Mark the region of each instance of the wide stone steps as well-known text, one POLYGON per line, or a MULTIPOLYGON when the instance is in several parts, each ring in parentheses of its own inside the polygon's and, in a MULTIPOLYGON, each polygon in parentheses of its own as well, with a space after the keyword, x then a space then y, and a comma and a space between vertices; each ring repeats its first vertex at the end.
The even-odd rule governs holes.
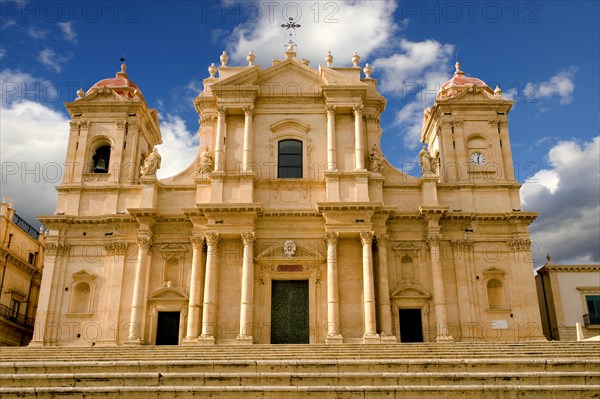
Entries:
POLYGON ((552 341, 513 344, 479 343, 374 345, 219 345, 215 346, 54 348, 0 348, 0 398, 8 398, 255 398, 428 398, 528 398, 540 399, 563 398, 600 399, 600 342, 558 343, 552 341))

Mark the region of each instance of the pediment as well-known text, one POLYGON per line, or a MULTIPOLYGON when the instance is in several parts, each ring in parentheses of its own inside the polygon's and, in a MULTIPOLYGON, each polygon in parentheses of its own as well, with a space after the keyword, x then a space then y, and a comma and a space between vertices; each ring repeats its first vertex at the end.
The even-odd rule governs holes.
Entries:
POLYGON ((113 102, 140 101, 138 97, 141 97, 141 92, 137 90, 133 92, 133 97, 131 98, 119 95, 113 89, 106 87, 93 87, 81 98, 77 98, 75 101, 79 103, 84 102, 113 102))
POLYGON ((170 243, 164 245, 160 247, 160 251, 163 252, 171 253, 178 252, 185 252, 187 251, 186 247, 180 244, 174 243, 170 243))
POLYGON ((273 66, 265 70, 259 77, 257 83, 260 87, 260 93, 264 96, 273 95, 302 96, 317 96, 320 92, 320 88, 324 83, 318 73, 318 72, 296 60, 285 60, 277 63, 273 66))
POLYGON ((73 276, 73 280, 78 281, 92 281, 96 279, 97 275, 95 274, 82 269, 83 270, 73 273, 72 278, 73 276))
POLYGON ((428 292, 419 287, 412 285, 404 285, 396 288, 391 294, 391 298, 410 298, 431 299, 432 295, 428 292))
POLYGON ((222 79, 212 85, 212 91, 222 89, 228 86, 246 86, 251 87, 255 84, 258 79, 260 68, 258 65, 253 67, 248 67, 242 71, 235 74, 222 79))
POLYGON ((318 264, 323 262, 325 258, 322 254, 315 250, 296 244, 296 250, 294 255, 286 255, 284 252, 284 242, 282 241, 280 245, 275 245, 268 248, 262 252, 255 258, 256 262, 263 263, 292 262, 318 264))
POLYGON ((165 287, 157 290, 149 296, 149 300, 154 301, 184 301, 188 300, 188 296, 183 290, 176 288, 169 287, 165 287))
POLYGON ((461 88, 459 93, 455 93, 450 97, 442 97, 441 100, 452 102, 462 102, 466 101, 471 102, 488 102, 493 101, 497 102, 510 101, 505 99, 500 96, 495 95, 489 87, 469 86, 470 87, 461 88))

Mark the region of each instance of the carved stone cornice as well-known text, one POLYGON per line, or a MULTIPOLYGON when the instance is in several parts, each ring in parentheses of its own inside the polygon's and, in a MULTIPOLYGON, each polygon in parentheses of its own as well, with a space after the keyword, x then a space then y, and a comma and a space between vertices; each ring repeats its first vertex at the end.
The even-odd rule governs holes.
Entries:
POLYGON ((330 232, 326 232, 324 238, 325 242, 329 245, 337 245, 339 234, 337 231, 328 231, 330 232))
POLYGON ((36 268, 32 265, 25 262, 5 249, 6 248, 0 248, 2 257, 7 263, 12 265, 31 276, 40 277, 42 272, 36 268))
POLYGON ((371 245, 374 237, 374 232, 370 231, 362 231, 359 233, 361 242, 364 245, 371 245))
POLYGON ((105 249, 109 254, 118 255, 123 255, 126 253, 128 245, 127 243, 119 242, 114 242, 105 245, 105 249))
POLYGON ((242 232, 241 235, 241 239, 243 243, 244 246, 252 245, 255 241, 256 240, 256 236, 254 232, 242 232))
POLYGON ((531 247, 531 241, 528 239, 511 239, 513 240, 508 240, 507 243, 511 250, 516 251, 529 251, 531 247))
POLYGON ((49 242, 45 244, 45 253, 48 255, 56 256, 60 256, 68 254, 71 246, 68 244, 63 244, 51 242, 49 242))
POLYGON ((217 246, 220 240, 219 237, 219 233, 209 232, 205 234, 205 238, 208 246, 217 246))

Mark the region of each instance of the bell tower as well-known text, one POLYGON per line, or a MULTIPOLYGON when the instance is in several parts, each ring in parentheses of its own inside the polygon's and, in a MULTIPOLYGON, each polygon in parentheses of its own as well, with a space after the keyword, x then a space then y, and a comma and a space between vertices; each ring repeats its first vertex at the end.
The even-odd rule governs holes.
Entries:
MULTIPOLYGON (((427 145, 429 153, 436 161, 436 170, 439 184, 460 185, 463 193, 471 193, 471 187, 485 187, 505 192, 509 198, 504 202, 507 210, 520 209, 520 200, 518 194, 519 184, 515 181, 510 145, 507 116, 514 101, 504 99, 498 86, 494 91, 482 80, 472 77, 467 77, 461 69, 461 65, 457 61, 455 73, 452 78, 442 86, 433 106, 425 110, 421 141, 427 145)), ((462 206, 468 210, 472 205, 462 206)), ((462 195, 463 200, 471 195, 462 195)))
POLYGON ((140 167, 144 160, 152 151, 154 146, 162 143, 158 119, 157 111, 149 108, 138 86, 127 77, 126 65, 122 64, 115 77, 101 80, 95 84, 86 92, 79 90, 75 101, 65 104, 71 118, 68 145, 62 184, 58 187, 59 197, 56 213, 70 215, 118 213, 124 211, 124 205, 118 205, 122 193, 114 188, 134 185, 138 185, 140 167), (89 205, 96 200, 97 206, 89 205))

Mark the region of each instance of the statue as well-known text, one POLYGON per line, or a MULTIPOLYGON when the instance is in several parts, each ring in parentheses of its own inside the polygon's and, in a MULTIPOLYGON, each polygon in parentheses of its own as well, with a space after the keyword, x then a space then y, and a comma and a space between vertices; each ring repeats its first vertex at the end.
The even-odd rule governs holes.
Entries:
POLYGON ((373 172, 381 173, 381 172, 383 168, 382 162, 384 157, 383 156, 379 151, 376 144, 374 144, 371 151, 370 152, 369 156, 370 164, 370 171, 373 172))
POLYGON ((435 160, 428 151, 424 145, 419 154, 420 161, 420 165, 422 169, 422 175, 431 174, 435 174, 436 164, 435 160))
POLYGON ((198 172, 204 174, 211 173, 213 170, 214 166, 214 162, 213 157, 210 151, 209 150, 208 146, 206 146, 204 151, 202 152, 200 160, 200 166, 198 172))
POLYGON ((157 173, 156 172, 160 167, 161 161, 161 157, 158 152, 157 148, 154 148, 152 152, 144 161, 144 165, 140 167, 140 177, 153 176, 157 173))

